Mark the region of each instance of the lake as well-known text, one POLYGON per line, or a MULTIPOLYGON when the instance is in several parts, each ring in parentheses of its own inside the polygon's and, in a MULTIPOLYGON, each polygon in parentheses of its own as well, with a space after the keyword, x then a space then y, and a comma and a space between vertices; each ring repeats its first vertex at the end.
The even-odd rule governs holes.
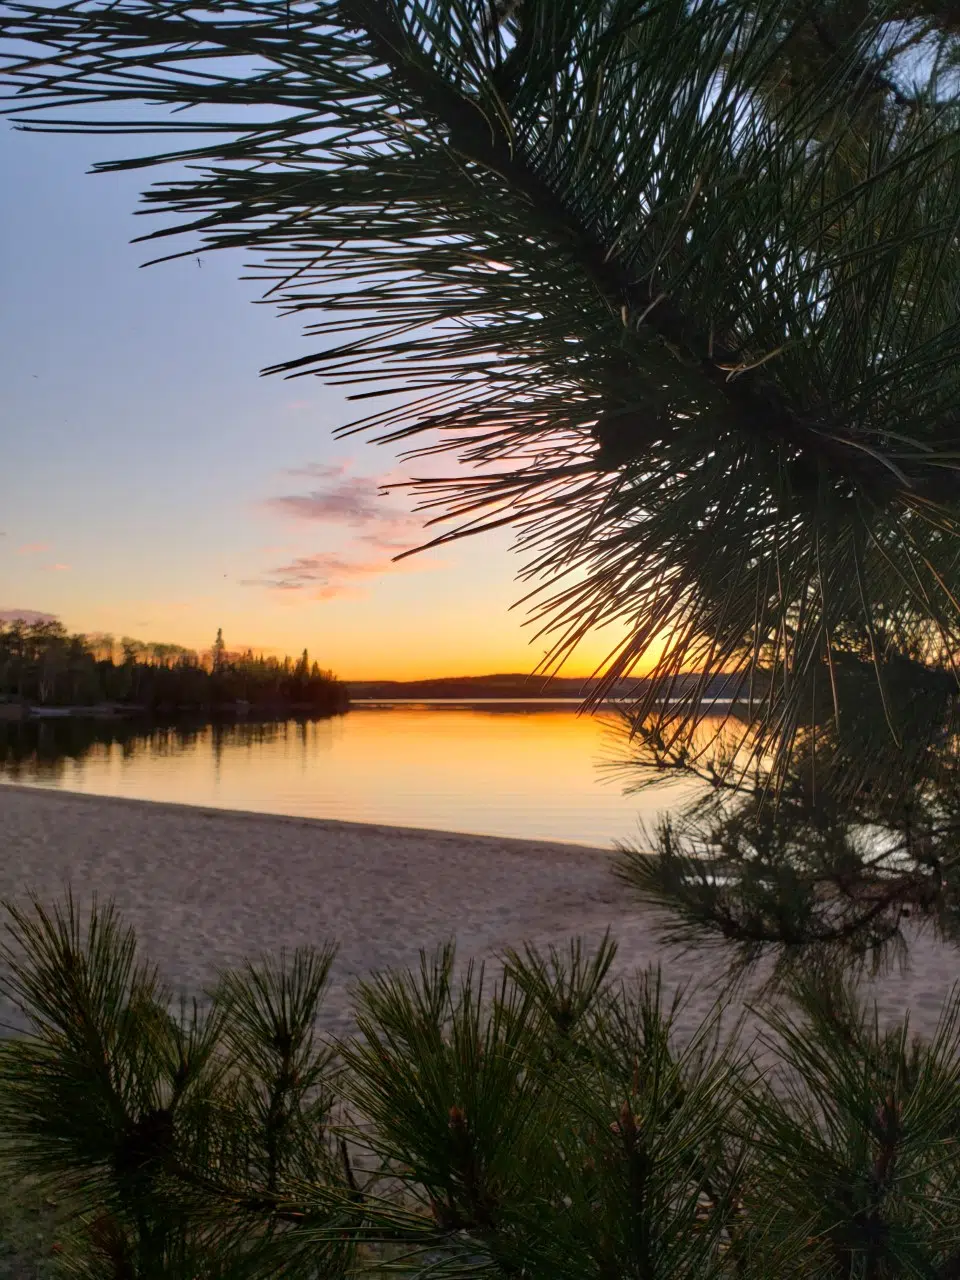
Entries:
POLYGON ((667 780, 640 795, 623 795, 623 779, 601 765, 624 755, 610 715, 579 716, 575 705, 380 704, 355 706, 346 716, 320 720, 147 727, 121 721, 54 720, 0 725, 0 780, 98 794, 230 809, 557 841, 606 847, 637 835, 640 818, 649 821, 690 794, 690 785, 667 780))

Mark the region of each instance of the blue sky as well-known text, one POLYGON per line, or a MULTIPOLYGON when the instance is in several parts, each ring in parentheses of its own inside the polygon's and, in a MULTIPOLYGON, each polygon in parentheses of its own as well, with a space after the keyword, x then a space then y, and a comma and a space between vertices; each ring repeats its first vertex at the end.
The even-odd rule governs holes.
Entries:
MULTIPOLYGON (((394 456, 357 438, 336 443, 332 431, 355 415, 343 396, 317 379, 260 378, 259 368, 308 350, 293 321, 253 302, 257 286, 241 280, 242 260, 217 253, 142 269, 152 247, 128 243, 148 222, 133 215, 144 174, 89 176, 91 162, 128 153, 132 139, 25 135, 0 122, 0 157, 4 194, 0 203, 0 380, 4 463, 0 480, 0 608, 57 613, 72 630, 102 631, 204 647, 221 625, 229 644, 294 652, 305 645, 322 661, 350 678, 532 669, 542 652, 508 607, 520 593, 506 533, 389 566, 392 551, 419 539, 403 497, 376 498, 377 481, 398 475, 394 456)), ((603 645, 570 669, 585 672, 603 645)))

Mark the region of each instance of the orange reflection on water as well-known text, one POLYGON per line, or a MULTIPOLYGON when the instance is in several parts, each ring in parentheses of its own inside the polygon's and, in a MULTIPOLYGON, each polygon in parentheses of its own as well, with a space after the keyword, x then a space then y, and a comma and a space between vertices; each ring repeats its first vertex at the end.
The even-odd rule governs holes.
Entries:
POLYGON ((261 812, 560 841, 604 847, 637 837, 639 819, 650 820, 691 793, 690 784, 668 780, 639 795, 623 795, 625 776, 614 777, 600 765, 616 751, 608 716, 578 716, 573 708, 510 707, 496 710, 467 706, 442 708, 413 705, 355 709, 336 719, 301 723, 208 725, 190 733, 162 730, 94 743, 70 760, 49 749, 43 769, 23 758, 15 771, 5 763, 5 778, 92 793, 261 812))

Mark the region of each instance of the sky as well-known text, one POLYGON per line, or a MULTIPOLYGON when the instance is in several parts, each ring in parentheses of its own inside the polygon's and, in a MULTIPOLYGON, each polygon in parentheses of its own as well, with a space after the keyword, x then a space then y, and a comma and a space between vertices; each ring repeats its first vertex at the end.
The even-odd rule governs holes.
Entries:
MULTIPOLYGON (((379 485, 402 475, 395 455, 360 438, 336 441, 333 432, 359 415, 339 391, 314 378, 260 377, 259 369, 310 350, 294 321, 255 301, 258 287, 241 279, 243 259, 220 252, 142 269, 152 247, 130 243, 146 226, 134 213, 144 174, 89 175, 91 162, 131 153, 132 139, 23 134, 0 119, 0 386, 0 439, 0 613, 33 611, 57 615, 71 631, 104 632, 204 649, 222 626, 228 648, 309 654, 347 680, 533 671, 547 642, 533 641, 522 611, 508 611, 522 593, 508 533, 485 536, 393 564, 391 557, 421 541, 421 526, 404 494, 379 495, 379 485)), ((587 675, 610 645, 602 636, 584 646, 563 674, 587 675)))

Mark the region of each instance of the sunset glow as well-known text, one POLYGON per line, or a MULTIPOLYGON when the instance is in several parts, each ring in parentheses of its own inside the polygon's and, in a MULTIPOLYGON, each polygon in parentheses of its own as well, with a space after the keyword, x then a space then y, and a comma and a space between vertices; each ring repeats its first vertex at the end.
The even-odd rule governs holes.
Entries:
MULTIPOLYGON (((230 648, 297 653, 303 648, 346 679, 406 678, 535 670, 549 646, 512 606, 529 588, 513 580, 520 564, 503 532, 393 563, 393 557, 430 537, 400 491, 381 495, 379 486, 424 469, 358 437, 337 442, 333 432, 362 412, 339 391, 310 378, 294 382, 259 377, 261 367, 309 348, 293 322, 279 323, 269 306, 252 306, 256 290, 241 281, 243 263, 225 253, 140 269, 149 253, 128 241, 144 229, 133 216, 141 183, 136 175, 89 177, 86 171, 108 141, 0 132, 0 163, 19 199, 1 204, 4 299, 0 353, 7 454, 0 482, 4 515, 0 539, 0 611, 56 614, 69 629, 207 649, 220 626, 230 648)), ((562 674, 586 677, 620 638, 612 630, 589 638, 562 674)))

